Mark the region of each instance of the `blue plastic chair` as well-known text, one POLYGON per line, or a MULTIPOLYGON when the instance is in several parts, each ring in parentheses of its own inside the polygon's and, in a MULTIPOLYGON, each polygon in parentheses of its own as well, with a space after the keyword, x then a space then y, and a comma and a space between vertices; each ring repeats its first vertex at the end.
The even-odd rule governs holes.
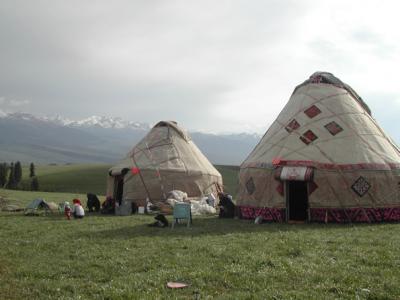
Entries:
POLYGON ((174 227, 175 223, 178 223, 178 220, 183 219, 187 219, 187 227, 189 227, 192 223, 191 205, 188 203, 176 203, 173 210, 173 215, 172 230, 174 227))

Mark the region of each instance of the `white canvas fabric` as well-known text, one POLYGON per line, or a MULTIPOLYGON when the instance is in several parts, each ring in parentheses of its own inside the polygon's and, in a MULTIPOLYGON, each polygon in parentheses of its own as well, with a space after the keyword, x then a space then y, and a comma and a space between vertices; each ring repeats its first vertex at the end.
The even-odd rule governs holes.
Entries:
POLYGON ((239 177, 240 187, 237 204, 244 207, 287 208, 284 187, 286 178, 280 178, 275 174, 285 167, 307 167, 313 169, 312 178, 308 182, 309 208, 376 208, 400 206, 400 150, 374 120, 367 105, 351 88, 329 73, 316 72, 307 81, 296 88, 289 101, 259 143, 242 164, 239 177))
POLYGON ((119 176, 123 178, 123 198, 125 202, 129 203, 133 201, 141 206, 145 206, 143 202, 147 198, 153 202, 166 200, 166 193, 173 190, 180 190, 186 192, 189 197, 198 197, 213 192, 222 187, 222 179, 221 175, 201 152, 193 142, 188 134, 174 122, 167 121, 163 121, 155 125, 145 138, 138 143, 128 154, 123 160, 109 170, 108 190, 107 195, 113 197, 114 195, 115 179, 119 176))

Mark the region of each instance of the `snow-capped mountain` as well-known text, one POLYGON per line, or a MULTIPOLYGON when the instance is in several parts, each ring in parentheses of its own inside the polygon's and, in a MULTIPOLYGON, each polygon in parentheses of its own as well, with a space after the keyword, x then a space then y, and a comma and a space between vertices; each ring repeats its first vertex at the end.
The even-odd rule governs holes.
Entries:
POLYGON ((4 119, 24 120, 27 121, 37 121, 41 119, 41 118, 28 113, 22 112, 18 112, 8 113, 2 112, 2 115, 0 112, 0 117, 4 119))
POLYGON ((92 116, 78 121, 71 121, 68 123, 64 123, 68 126, 81 126, 86 127, 95 126, 103 128, 114 128, 118 129, 129 128, 147 130, 151 129, 149 124, 130 121, 126 121, 119 117, 92 116))
POLYGON ((130 128, 144 130, 150 130, 150 125, 145 123, 136 122, 123 120, 122 118, 118 117, 95 116, 91 116, 80 120, 73 120, 63 117, 59 115, 51 116, 36 116, 32 114, 21 112, 6 113, 0 110, 0 118, 5 118, 18 119, 28 121, 37 121, 50 122, 58 125, 72 127, 90 127, 111 128, 122 129, 126 128, 130 128))
MULTIPOLYGON (((38 116, 23 112, 9 113, 0 111, 0 161, 13 161, 18 160, 25 162, 47 163, 52 162, 59 163, 102 162, 113 163, 124 157, 127 152, 142 138, 147 134, 151 127, 149 124, 130 121, 126 121, 118 117, 93 116, 80 120, 73 120, 65 118, 59 115, 55 116, 38 116)), ((243 133, 237 134, 214 134, 198 132, 191 132, 192 139, 208 158, 214 163, 236 165, 240 164, 260 139, 260 135, 243 133)))

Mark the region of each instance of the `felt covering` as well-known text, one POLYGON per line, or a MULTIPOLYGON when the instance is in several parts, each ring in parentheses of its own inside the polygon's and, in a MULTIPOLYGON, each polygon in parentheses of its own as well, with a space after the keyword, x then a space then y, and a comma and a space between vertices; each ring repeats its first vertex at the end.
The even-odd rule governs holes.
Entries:
MULTIPOLYGON (((154 203, 158 201, 164 201, 167 193, 172 190, 180 190, 186 192, 189 197, 199 197, 212 192, 216 193, 222 186, 222 179, 221 175, 202 153, 193 142, 185 130, 180 127, 174 122, 167 121, 163 121, 156 124, 153 128, 128 154, 123 160, 109 170, 109 176, 107 192, 107 196, 113 197, 115 192, 115 183, 117 178, 123 178, 123 192, 121 205, 129 208, 132 201, 140 206, 144 206, 144 200, 147 198, 154 203)), ((121 212, 121 214, 126 214, 126 212, 121 212)))
MULTIPOLYGON (((399 149, 372 117, 368 106, 351 88, 329 73, 317 72, 296 88, 289 101, 259 143, 242 164, 239 177, 240 186, 237 199, 237 205, 248 208, 286 209, 285 185, 288 178, 275 175, 279 170, 288 167, 305 167, 314 169, 308 177, 301 174, 295 180, 304 178, 307 183, 309 212, 316 208, 331 209, 363 208, 374 209, 400 207, 400 153, 399 149)), ((365 217, 366 221, 376 221, 380 218, 365 217)), ((310 219, 320 220, 314 214, 310 219)))

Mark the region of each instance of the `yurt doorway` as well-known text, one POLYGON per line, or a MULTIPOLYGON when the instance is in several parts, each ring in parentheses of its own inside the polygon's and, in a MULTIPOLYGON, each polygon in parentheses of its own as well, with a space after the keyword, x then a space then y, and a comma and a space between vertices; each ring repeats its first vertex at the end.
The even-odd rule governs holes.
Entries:
POLYGON ((123 193, 123 189, 124 183, 123 176, 117 176, 115 177, 114 178, 114 197, 115 201, 119 204, 121 204, 122 200, 123 193))
POLYGON ((287 195, 287 221, 306 221, 308 218, 308 202, 307 181, 286 181, 287 195))

